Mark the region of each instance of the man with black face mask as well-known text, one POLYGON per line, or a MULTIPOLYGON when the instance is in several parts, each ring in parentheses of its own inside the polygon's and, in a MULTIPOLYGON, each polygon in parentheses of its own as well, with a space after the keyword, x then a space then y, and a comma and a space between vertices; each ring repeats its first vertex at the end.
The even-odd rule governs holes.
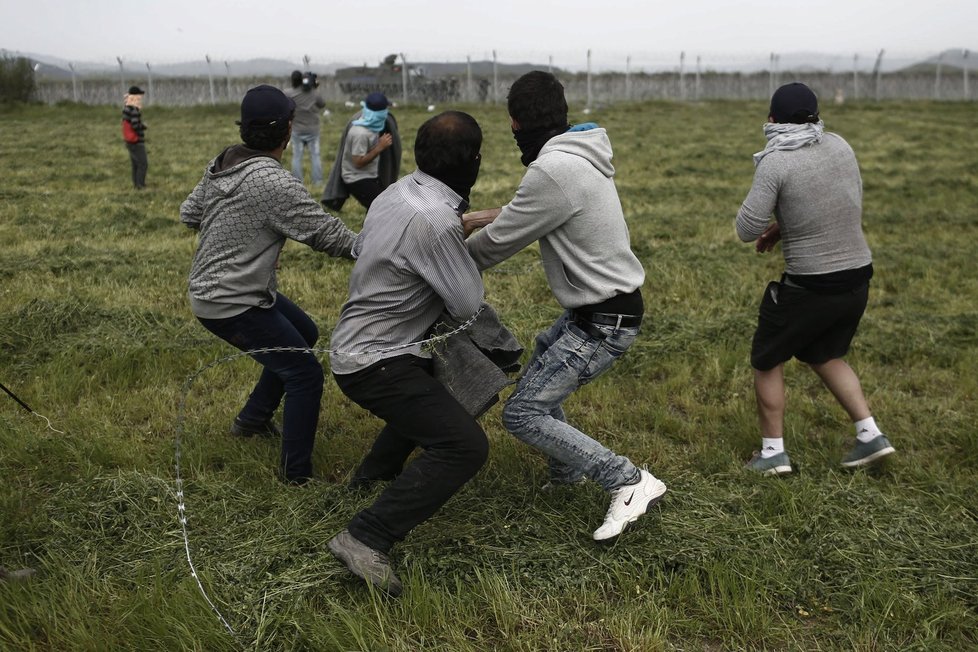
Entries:
POLYGON ((460 323, 477 314, 485 292, 480 274, 466 249, 460 217, 468 205, 468 195, 478 176, 482 133, 475 119, 464 113, 452 111, 434 116, 420 127, 414 144, 418 170, 386 189, 372 204, 352 252, 357 261, 350 277, 350 294, 332 336, 330 362, 336 383, 349 398, 386 422, 372 448, 354 474, 355 486, 393 480, 372 505, 358 513, 344 530, 328 543, 329 550, 353 573, 390 594, 398 595, 403 590, 387 556, 392 546, 434 513, 483 466, 488 454, 488 442, 480 425, 432 374, 431 354, 420 343, 443 310, 460 323), (404 469, 404 463, 416 447, 424 450, 404 469))
POLYGON ((503 208, 466 215, 466 231, 485 224, 484 229, 468 239, 468 249, 480 269, 491 267, 538 240, 547 281, 563 312, 548 330, 538 334, 535 350, 515 391, 509 397, 503 411, 503 423, 510 433, 545 454, 549 461, 551 487, 593 480, 612 494, 604 523, 593 532, 594 540, 614 539, 632 522, 636 520, 667 491, 665 483, 566 422, 562 404, 577 388, 605 372, 630 346, 638 334, 643 312, 641 289, 645 277, 643 267, 630 248, 629 234, 613 178, 611 143, 604 129, 593 123, 569 126, 563 87, 552 74, 534 70, 518 79, 511 87, 507 102, 516 141, 527 169, 513 200, 503 208))

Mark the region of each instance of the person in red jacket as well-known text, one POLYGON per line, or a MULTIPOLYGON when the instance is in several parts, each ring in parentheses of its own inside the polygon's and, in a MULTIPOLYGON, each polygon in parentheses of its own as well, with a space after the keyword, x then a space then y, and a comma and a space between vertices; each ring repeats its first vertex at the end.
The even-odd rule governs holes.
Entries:
POLYGON ((131 86, 124 100, 124 107, 122 117, 122 124, 123 136, 130 156, 132 173, 132 181, 135 188, 140 191, 146 187, 145 183, 148 166, 148 162, 145 145, 145 134, 146 126, 142 121, 141 110, 144 91, 137 86, 131 86))

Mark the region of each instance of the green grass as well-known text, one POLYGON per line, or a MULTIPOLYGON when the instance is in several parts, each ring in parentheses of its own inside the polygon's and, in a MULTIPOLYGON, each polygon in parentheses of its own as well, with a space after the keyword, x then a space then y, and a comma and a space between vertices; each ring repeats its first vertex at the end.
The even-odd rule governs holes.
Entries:
MULTIPOLYGON (((202 584, 237 634, 232 638, 207 605, 188 567, 177 512, 174 458, 177 410, 187 376, 233 350, 197 324, 186 305, 186 277, 196 240, 178 221, 178 208, 212 156, 236 139, 234 107, 147 110, 150 190, 138 195, 129 188, 129 166, 115 108, 75 106, 0 108, 0 378, 64 435, 0 395, 0 565, 39 569, 30 583, 0 585, 0 650, 86 650, 963 650, 978 647, 978 513, 972 496, 978 479, 978 274, 978 160, 974 105, 953 103, 885 103, 825 107, 828 128, 845 136, 859 156, 865 183, 864 226, 877 266, 868 309, 850 356, 878 421, 899 451, 889 463, 871 472, 846 473, 837 465, 852 433, 843 412, 806 367, 788 364, 787 444, 801 472, 785 479, 748 478, 740 468, 758 439, 747 351, 762 287, 781 272, 780 255, 758 256, 733 233, 733 217, 752 180, 751 154, 762 147, 763 103, 627 104, 571 120, 594 119, 609 129, 616 152, 617 180, 636 251, 647 269, 644 334, 611 373, 576 393, 565 407, 572 422, 650 469, 671 487, 662 505, 610 547, 590 540, 606 509, 606 495, 593 485, 545 495, 537 490, 547 475, 543 459, 503 431, 497 406, 482 421, 493 444, 488 465, 443 510, 394 550, 407 593, 398 601, 372 594, 328 556, 325 544, 371 496, 349 495, 343 484, 380 425, 327 383, 315 457, 318 482, 292 489, 275 481, 276 443, 232 440, 226 429, 258 374, 254 362, 242 358, 202 372, 188 397, 181 459, 191 550, 202 584)), ((485 274, 488 297, 525 345, 559 313, 532 249, 485 274)), ((350 265, 290 242, 282 257, 281 288, 309 312, 327 337, 346 295, 350 265)), ((485 131, 482 174, 473 194, 474 207, 497 206, 511 198, 523 171, 503 108, 471 107, 485 131)), ((413 134, 428 113, 399 109, 408 172, 413 134)), ((328 167, 344 121, 338 117, 323 127, 323 160, 328 167)), ((351 203, 340 216, 356 230, 364 213, 351 203)))

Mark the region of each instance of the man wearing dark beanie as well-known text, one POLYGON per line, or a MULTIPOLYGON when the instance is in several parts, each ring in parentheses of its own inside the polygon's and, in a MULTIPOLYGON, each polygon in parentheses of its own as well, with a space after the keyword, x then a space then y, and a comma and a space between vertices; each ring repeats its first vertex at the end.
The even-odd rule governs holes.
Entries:
POLYGON ((354 235, 341 221, 325 213, 299 180, 281 166, 282 154, 290 138, 295 103, 280 90, 266 84, 250 89, 241 102, 240 135, 244 143, 228 146, 207 165, 204 176, 180 207, 181 222, 200 233, 189 277, 189 295, 192 312, 206 329, 243 351, 285 348, 294 350, 257 352, 252 357, 263 366, 259 380, 231 426, 231 434, 243 437, 260 436, 281 437, 280 475, 287 484, 303 484, 312 476, 312 455, 324 382, 323 368, 315 356, 302 350, 316 345, 318 330, 310 316, 277 290, 276 271, 280 254, 287 238, 333 256, 350 258, 354 235), (284 397, 283 426, 280 432, 272 418, 284 397))
POLYGON ((856 443, 840 462, 848 469, 867 465, 896 451, 874 421, 855 372, 843 360, 866 307, 870 280, 873 274, 872 258, 861 227, 862 185, 858 164, 851 148, 839 135, 824 131, 815 94, 806 85, 796 82, 779 87, 772 97, 765 132, 768 142, 764 150, 753 155, 756 169, 753 185, 736 218, 736 231, 744 242, 756 241, 757 252, 768 252, 781 240, 786 267, 780 281, 769 282, 762 298, 751 353, 762 446, 747 464, 747 469, 767 475, 789 474, 793 469, 782 440, 785 404, 784 363, 794 357, 811 367, 855 423, 856 443))

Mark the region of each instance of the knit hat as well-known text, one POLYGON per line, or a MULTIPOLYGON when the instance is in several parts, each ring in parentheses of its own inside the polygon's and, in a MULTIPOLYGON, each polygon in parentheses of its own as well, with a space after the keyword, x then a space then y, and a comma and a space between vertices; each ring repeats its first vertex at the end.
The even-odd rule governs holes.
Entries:
POLYGON ((792 82, 778 88, 772 96, 769 113, 776 123, 792 123, 801 124, 809 122, 817 122, 819 118, 819 112, 817 98, 811 89, 801 82, 792 82))
POLYGON ((366 108, 375 111, 379 111, 388 108, 389 104, 388 98, 381 92, 372 92, 366 96, 365 102, 366 108))
POLYGON ((248 90, 241 103, 241 119, 236 123, 242 126, 252 126, 271 125, 278 122, 291 119, 296 107, 295 102, 276 87, 263 84, 248 90))
POLYGON ((144 94, 144 91, 137 86, 134 85, 129 87, 128 92, 129 95, 140 95, 144 94))

